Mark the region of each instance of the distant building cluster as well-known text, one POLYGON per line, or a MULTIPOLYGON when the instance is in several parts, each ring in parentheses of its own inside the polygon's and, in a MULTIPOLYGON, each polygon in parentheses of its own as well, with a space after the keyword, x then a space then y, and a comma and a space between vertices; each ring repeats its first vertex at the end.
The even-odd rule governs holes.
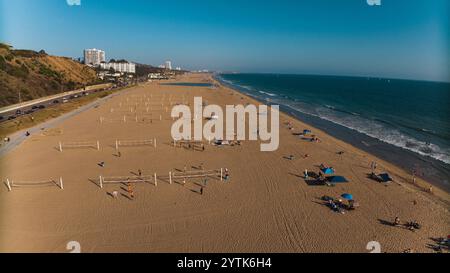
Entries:
MULTIPOLYGON (((171 61, 166 61, 165 63, 158 66, 158 68, 169 70, 173 70, 172 65, 171 61)), ((181 67, 176 67, 174 70, 181 71, 182 70, 181 67)))
POLYGON ((106 55, 105 51, 98 49, 95 48, 91 49, 84 49, 84 63, 89 66, 98 67, 103 70, 114 70, 114 73, 123 73, 136 74, 136 65, 133 63, 125 61, 117 61, 119 62, 114 61, 106 62, 106 55))
POLYGON ((93 48, 95 49, 85 49, 84 52, 84 63, 87 65, 95 66, 99 66, 102 62, 105 62, 106 58, 106 56, 105 51, 97 49, 93 48))
POLYGON ((166 61, 165 64, 165 68, 169 70, 172 70, 172 66, 171 61, 166 61))
POLYGON ((102 62, 104 63, 100 63, 100 68, 103 70, 109 70, 113 69, 115 72, 126 73, 132 73, 132 74, 136 73, 136 66, 134 63, 126 62, 108 62, 110 63, 102 62))

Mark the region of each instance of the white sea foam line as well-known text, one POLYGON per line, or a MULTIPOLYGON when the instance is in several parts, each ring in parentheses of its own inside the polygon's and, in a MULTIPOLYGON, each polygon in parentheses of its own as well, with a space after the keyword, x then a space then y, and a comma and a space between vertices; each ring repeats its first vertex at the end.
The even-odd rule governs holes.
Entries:
POLYGON ((349 125, 349 121, 346 122, 338 119, 338 118, 318 113, 313 113, 309 111, 305 111, 298 107, 291 105, 285 105, 294 110, 326 120, 345 127, 359 132, 389 144, 420 154, 420 155, 430 157, 443 162, 450 165, 450 149, 444 149, 434 144, 427 145, 426 143, 405 135, 397 131, 393 130, 389 130, 390 132, 383 135, 379 132, 383 132, 387 129, 379 124, 377 124, 372 121, 372 125, 367 128, 367 120, 364 120, 363 124, 366 126, 355 126, 354 122, 356 117, 352 117, 353 126, 349 125), (422 148, 430 148, 432 152, 427 154, 419 149, 412 148, 407 146, 407 142, 413 143, 422 148), (373 128, 373 130, 368 130, 369 128, 373 128), (399 142, 399 139, 404 140, 399 142))
MULTIPOLYGON (((340 118, 332 115, 332 114, 324 112, 319 108, 313 109, 309 111, 305 111, 304 107, 301 106, 291 105, 282 100, 271 99, 271 101, 284 105, 294 110, 310 115, 323 119, 356 131, 384 142, 419 154, 425 156, 433 158, 448 164, 450 164, 450 149, 444 149, 434 144, 429 145, 412 137, 407 136, 393 129, 388 129, 380 124, 370 121, 372 126, 367 126, 368 120, 364 119, 363 121, 356 120, 356 117, 361 115, 354 113, 356 115, 348 118, 340 118), (408 143, 412 143, 416 147, 408 147, 408 143), (432 151, 429 153, 422 151, 424 149, 432 151), (350 121, 349 118, 353 118, 350 121)), ((236 84, 231 81, 226 81, 229 83, 243 88, 249 90, 255 90, 248 86, 236 84)), ((324 108, 325 111, 331 111, 335 108, 328 105, 328 108, 324 108)), ((261 94, 269 95, 270 93, 262 91, 257 91, 261 94)), ((268 98, 261 96, 256 96, 259 99, 267 100, 268 98)), ((254 96, 256 94, 248 94, 246 95, 254 96)))

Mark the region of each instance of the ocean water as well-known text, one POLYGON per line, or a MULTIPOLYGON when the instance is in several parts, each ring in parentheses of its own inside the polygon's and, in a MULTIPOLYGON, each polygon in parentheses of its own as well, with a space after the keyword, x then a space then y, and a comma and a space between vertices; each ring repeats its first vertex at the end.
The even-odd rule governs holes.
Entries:
POLYGON ((359 147, 379 155, 390 162, 405 161, 401 165, 409 170, 415 169, 426 177, 448 184, 450 169, 450 83, 444 83, 388 79, 324 76, 263 74, 221 74, 216 76, 220 81, 268 104, 278 104, 288 112, 328 131, 335 130, 338 137, 359 147), (398 151, 404 151, 399 159, 398 151), (377 153, 375 147, 383 151, 377 153))

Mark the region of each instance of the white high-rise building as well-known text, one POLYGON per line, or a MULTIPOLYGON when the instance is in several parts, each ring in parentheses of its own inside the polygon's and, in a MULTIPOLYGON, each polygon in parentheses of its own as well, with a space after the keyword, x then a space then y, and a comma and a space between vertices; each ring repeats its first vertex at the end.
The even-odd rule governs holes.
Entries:
POLYGON ((171 61, 166 61, 165 64, 165 69, 172 70, 172 68, 171 61))
POLYGON ((101 64, 99 63, 105 62, 106 58, 106 56, 105 51, 97 49, 93 48, 95 49, 85 49, 84 52, 84 61, 86 65, 90 65, 97 66, 101 64))
POLYGON ((126 73, 130 73, 135 74, 136 72, 136 66, 134 63, 126 62, 111 62, 107 63, 103 62, 104 63, 100 63, 100 68, 104 70, 110 70, 111 68, 115 70, 117 72, 126 73))

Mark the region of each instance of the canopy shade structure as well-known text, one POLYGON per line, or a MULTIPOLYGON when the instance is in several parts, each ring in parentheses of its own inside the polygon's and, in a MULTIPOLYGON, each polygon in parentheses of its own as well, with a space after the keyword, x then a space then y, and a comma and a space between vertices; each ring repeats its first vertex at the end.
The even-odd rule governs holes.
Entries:
POLYGON ((328 175, 334 174, 334 169, 330 167, 331 168, 324 168, 320 170, 325 174, 328 175))
POLYGON ((393 181, 391 177, 390 177, 388 173, 382 173, 384 174, 380 174, 379 177, 380 177, 382 182, 386 183, 387 182, 393 181))
POLYGON ((347 200, 353 200, 353 196, 352 195, 348 193, 345 193, 341 195, 341 197, 347 200))
POLYGON ((306 128, 303 132, 303 134, 313 133, 312 132, 312 131, 307 129, 306 128))
POLYGON ((341 176, 331 176, 327 178, 327 181, 331 183, 345 183, 349 182, 345 177, 341 176))

